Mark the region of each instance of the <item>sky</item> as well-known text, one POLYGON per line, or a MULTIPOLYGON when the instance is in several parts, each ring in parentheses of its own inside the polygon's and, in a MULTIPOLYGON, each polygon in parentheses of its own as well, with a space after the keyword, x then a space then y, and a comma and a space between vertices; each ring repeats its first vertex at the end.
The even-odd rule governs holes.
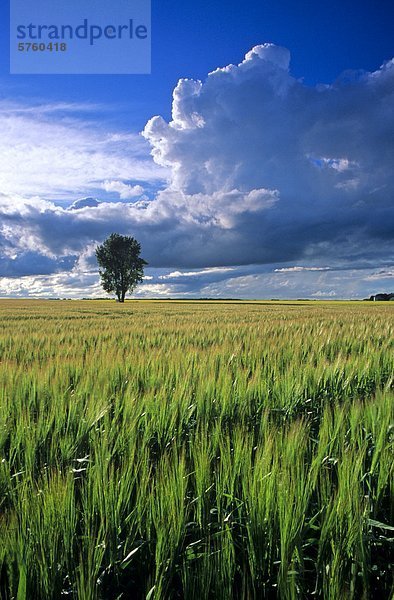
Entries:
POLYGON ((133 297, 330 298, 362 298, 378 292, 393 292, 394 262, 394 38, 392 34, 394 7, 390 1, 264 1, 171 2, 152 0, 152 72, 148 75, 9 75, 9 7, 3 1, 0 10, 0 297, 104 297, 93 250, 112 232, 135 236, 142 244, 142 256, 149 262, 144 283, 134 292, 133 297))

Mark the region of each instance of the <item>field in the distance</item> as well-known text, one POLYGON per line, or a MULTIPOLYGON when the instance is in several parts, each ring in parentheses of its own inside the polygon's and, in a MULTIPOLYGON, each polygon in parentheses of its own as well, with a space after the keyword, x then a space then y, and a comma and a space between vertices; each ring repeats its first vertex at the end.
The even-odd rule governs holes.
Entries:
POLYGON ((110 301, 4 301, 0 301, 0 598, 17 600, 71 598, 86 600, 199 598, 220 600, 273 598, 390 599, 392 594, 393 482, 393 413, 394 303, 128 302, 124 306, 110 301))

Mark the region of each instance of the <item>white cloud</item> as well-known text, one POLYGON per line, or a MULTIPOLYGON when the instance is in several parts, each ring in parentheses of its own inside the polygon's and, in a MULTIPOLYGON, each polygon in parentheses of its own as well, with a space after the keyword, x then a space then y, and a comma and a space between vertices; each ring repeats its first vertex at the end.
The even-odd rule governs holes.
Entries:
POLYGON ((337 294, 335 290, 319 290, 311 294, 312 297, 323 298, 321 299, 328 298, 332 298, 336 296, 337 294))
POLYGON ((94 198, 90 197, 85 197, 87 198, 82 198, 75 201, 68 207, 68 210, 79 210, 85 208, 93 208, 98 206, 99 204, 98 200, 94 198))
POLYGON ((365 280, 369 281, 380 280, 390 279, 394 278, 394 269, 389 269, 391 270, 380 270, 380 271, 369 274, 365 277, 365 280))
POLYGON ((125 136, 104 128, 97 122, 81 117, 81 112, 90 113, 98 108, 94 105, 67 104, 39 105, 10 104, 7 100, 0 100, 0 192, 7 194, 18 194, 30 197, 36 195, 47 198, 75 199, 75 196, 88 193, 100 187, 104 180, 123 180, 131 178, 149 182, 160 182, 166 178, 166 173, 151 161, 147 143, 137 134, 125 136))
POLYGON ((103 297, 105 294, 100 285, 96 274, 86 274, 73 272, 50 275, 30 276, 21 277, 17 279, 13 278, 0 278, 0 296, 11 297, 22 297, 45 298, 49 297, 70 298, 93 297, 103 297))
POLYGON ((294 266, 292 267, 278 268, 274 269, 275 272, 284 273, 295 272, 316 271, 325 271, 330 270, 330 267, 312 267, 298 266, 294 266))
POLYGON ((160 297, 169 297, 172 295, 176 296, 178 295, 174 287, 170 285, 166 285, 159 283, 152 284, 148 283, 141 286, 134 291, 134 296, 141 298, 160 297))
POLYGON ((101 188, 110 193, 113 192, 117 193, 121 199, 130 199, 141 196, 144 192, 144 188, 140 185, 134 185, 126 184, 121 181, 112 181, 106 180, 101 184, 101 188))
POLYGON ((231 272, 235 269, 232 267, 219 267, 215 268, 209 268, 196 271, 174 271, 164 275, 160 275, 158 278, 162 280, 173 279, 193 278, 200 277, 205 277, 208 275, 217 275, 225 273, 231 272))
POLYGON ((334 170, 340 173, 344 172, 352 168, 356 168, 360 165, 355 161, 351 161, 347 158, 338 158, 318 157, 308 156, 313 165, 320 168, 326 167, 334 170))

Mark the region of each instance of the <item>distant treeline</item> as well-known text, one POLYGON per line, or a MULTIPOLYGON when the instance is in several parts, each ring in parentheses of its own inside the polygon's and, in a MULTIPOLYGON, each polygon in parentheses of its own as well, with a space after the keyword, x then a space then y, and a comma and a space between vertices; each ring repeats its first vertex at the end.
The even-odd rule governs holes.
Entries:
POLYGON ((373 295, 372 294, 368 300, 373 301, 389 301, 394 300, 394 293, 378 293, 380 294, 373 295))

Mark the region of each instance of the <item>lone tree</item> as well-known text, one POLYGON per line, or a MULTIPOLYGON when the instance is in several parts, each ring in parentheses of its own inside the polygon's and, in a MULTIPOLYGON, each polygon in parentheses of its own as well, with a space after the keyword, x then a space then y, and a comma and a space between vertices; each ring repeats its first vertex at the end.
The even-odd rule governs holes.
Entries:
POLYGON ((100 268, 99 272, 104 290, 109 293, 116 293, 119 302, 123 303, 127 292, 132 292, 137 285, 143 280, 144 266, 148 264, 145 260, 140 257, 141 246, 135 238, 121 235, 113 232, 103 243, 96 248, 96 258, 100 268))

